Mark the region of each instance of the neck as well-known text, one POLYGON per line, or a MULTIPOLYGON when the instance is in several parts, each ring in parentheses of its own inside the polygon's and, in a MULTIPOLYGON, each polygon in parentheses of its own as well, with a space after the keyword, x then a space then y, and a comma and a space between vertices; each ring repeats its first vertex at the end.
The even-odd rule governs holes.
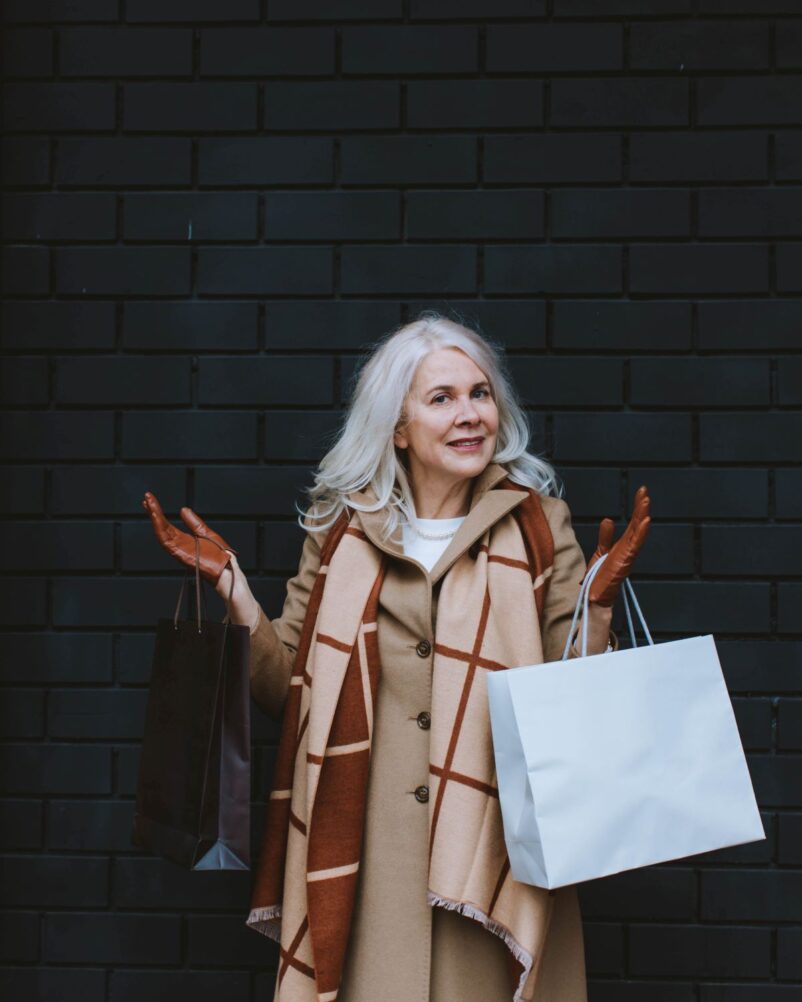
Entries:
POLYGON ((468 515, 473 487, 473 478, 464 478, 447 486, 429 483, 418 485, 410 478, 410 483, 413 495, 416 515, 420 518, 434 519, 439 518, 454 518, 468 515))

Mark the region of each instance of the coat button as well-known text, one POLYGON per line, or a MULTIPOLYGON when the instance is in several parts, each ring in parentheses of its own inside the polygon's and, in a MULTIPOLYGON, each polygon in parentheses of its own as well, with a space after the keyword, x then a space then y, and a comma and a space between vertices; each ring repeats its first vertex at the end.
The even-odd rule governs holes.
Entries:
POLYGON ((431 721, 430 713, 426 711, 423 711, 418 714, 417 719, 418 726, 422 729, 429 729, 431 721))
POLYGON ((416 649, 418 655, 422 657, 426 657, 430 654, 431 650, 431 645, 429 641, 424 639, 417 644, 416 649))
POLYGON ((429 788, 425 785, 420 785, 415 790, 415 797, 419 802, 424 803, 428 801, 429 793, 429 788))

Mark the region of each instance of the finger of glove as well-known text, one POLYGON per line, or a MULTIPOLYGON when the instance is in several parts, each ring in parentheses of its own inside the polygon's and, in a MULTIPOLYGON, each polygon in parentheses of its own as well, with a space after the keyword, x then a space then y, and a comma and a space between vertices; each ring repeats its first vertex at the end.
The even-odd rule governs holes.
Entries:
POLYGON ((609 518, 605 518, 600 522, 598 537, 598 543, 596 553, 602 555, 608 552, 613 543, 615 527, 613 520, 609 518))
POLYGON ((161 544, 169 549, 170 545, 175 539, 179 533, 165 517, 157 498, 148 491, 143 500, 143 505, 150 516, 155 535, 161 544))
POLYGON ((192 530, 193 534, 210 541, 214 544, 222 549, 232 549, 221 536, 209 527, 202 518, 195 513, 191 508, 185 506, 180 509, 180 516, 185 523, 192 530))

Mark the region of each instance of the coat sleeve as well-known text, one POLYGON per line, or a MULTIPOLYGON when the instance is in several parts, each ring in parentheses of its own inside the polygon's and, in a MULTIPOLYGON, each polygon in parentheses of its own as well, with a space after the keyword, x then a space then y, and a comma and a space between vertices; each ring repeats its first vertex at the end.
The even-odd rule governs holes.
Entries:
POLYGON ((256 703, 274 720, 279 720, 282 715, 309 598, 319 568, 321 547, 328 532, 307 532, 301 554, 298 571, 287 583, 286 595, 281 615, 274 620, 269 620, 260 604, 258 620, 250 639, 250 659, 249 664, 251 692, 256 703))
MULTIPOLYGON (((544 505, 554 544, 554 565, 547 592, 541 627, 545 662, 560 660, 562 655, 587 564, 573 528, 569 505, 561 498, 549 497, 544 505)), ((611 629, 609 642, 614 650, 618 650, 618 639, 611 629)), ((574 634, 574 641, 578 638, 582 622, 582 613, 580 612, 574 634)), ((580 653, 572 641, 568 657, 579 657, 580 653)))

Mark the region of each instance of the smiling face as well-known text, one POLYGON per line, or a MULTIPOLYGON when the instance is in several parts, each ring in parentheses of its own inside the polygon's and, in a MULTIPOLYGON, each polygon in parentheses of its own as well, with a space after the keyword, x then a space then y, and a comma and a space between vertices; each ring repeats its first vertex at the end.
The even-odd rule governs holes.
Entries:
POLYGON ((461 349, 443 348, 430 352, 420 364, 405 404, 408 423, 400 426, 393 436, 396 446, 407 449, 407 465, 414 483, 419 485, 428 482, 447 486, 479 475, 494 456, 498 426, 498 411, 484 372, 461 349), (482 438, 476 448, 460 448, 450 444, 458 439, 482 438))

